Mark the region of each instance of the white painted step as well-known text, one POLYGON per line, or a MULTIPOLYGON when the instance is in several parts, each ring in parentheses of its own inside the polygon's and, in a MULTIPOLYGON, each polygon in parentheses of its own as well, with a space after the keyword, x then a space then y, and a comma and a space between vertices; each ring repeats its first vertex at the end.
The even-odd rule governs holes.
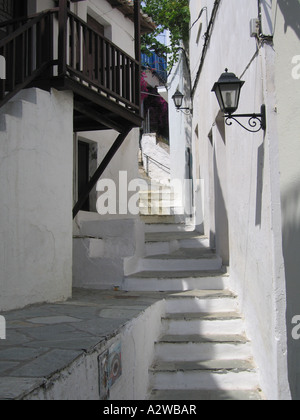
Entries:
POLYGON ((146 247, 146 254, 147 256, 171 253, 179 249, 188 248, 209 248, 209 241, 207 237, 201 235, 197 232, 169 232, 164 233, 146 233, 145 237, 146 247))
POLYGON ((155 356, 157 360, 175 362, 185 361, 189 362, 196 361, 205 361, 214 358, 214 360, 227 360, 236 359, 241 360, 251 358, 252 354, 250 344, 244 336, 240 335, 165 335, 155 345, 155 356))
POLYGON ((140 217, 142 221, 146 223, 145 230, 146 232, 157 231, 159 232, 164 231, 164 224, 167 229, 167 226, 169 230, 173 230, 173 226, 176 222, 176 217, 173 215, 169 215, 165 216, 161 215, 141 215, 140 217))
POLYGON ((165 401, 222 401, 226 400, 233 401, 257 401, 265 399, 260 389, 238 390, 223 390, 219 389, 211 390, 195 390, 185 389, 183 390, 152 390, 152 391, 148 399, 150 400, 165 401))
POLYGON ((199 232, 193 231, 174 231, 172 232, 162 232, 146 233, 145 238, 146 242, 151 243, 163 242, 176 241, 174 240, 182 242, 191 240, 193 244, 196 244, 202 247, 209 247, 208 237, 204 236, 199 232))
POLYGON ((175 313, 199 313, 234 312, 238 310, 238 302, 236 297, 230 290, 194 290, 189 292, 178 293, 171 296, 166 300, 166 311, 168 314, 175 313))
MULTIPOLYGON (((181 207, 165 205, 161 203, 151 203, 151 205, 140 203, 139 208, 140 216, 145 218, 153 216, 172 216, 181 213, 181 207)), ((173 222, 177 219, 172 219, 172 224, 173 222)))
POLYGON ((225 312, 223 313, 210 313, 206 314, 194 313, 190 313, 166 314, 166 316, 162 318, 162 322, 163 330, 166 335, 180 335, 183 333, 187 335, 206 335, 210 334, 212 335, 221 333, 227 335, 244 335, 244 324, 241 315, 237 312, 225 312))
POLYGON ((207 272, 194 270, 195 271, 173 271, 169 270, 160 272, 148 271, 143 271, 130 275, 124 279, 123 290, 132 291, 157 291, 176 292, 194 290, 218 290, 227 289, 229 284, 229 275, 219 270, 215 272, 211 271, 207 272))
POLYGON ((215 390, 219 389, 226 390, 246 390, 258 388, 258 378, 256 370, 251 360, 211 360, 199 362, 155 362, 150 370, 150 383, 153 389, 166 390, 180 390, 184 389, 203 390, 215 390))
POLYGON ((211 250, 197 248, 195 249, 180 249, 170 254, 155 255, 147 257, 141 260, 141 268, 146 271, 150 270, 155 271, 161 271, 176 270, 180 271, 193 270, 204 270, 202 271, 219 270, 222 266, 222 259, 211 250))
POLYGON ((139 193, 140 201, 149 201, 147 202, 160 201, 162 200, 168 202, 172 201, 178 201, 174 192, 170 189, 165 188, 163 189, 158 190, 140 191, 139 193))
POLYGON ((193 225, 189 225, 185 223, 185 215, 175 215, 173 216, 141 216, 141 220, 145 222, 145 233, 162 233, 179 232, 194 231, 195 227, 193 225))

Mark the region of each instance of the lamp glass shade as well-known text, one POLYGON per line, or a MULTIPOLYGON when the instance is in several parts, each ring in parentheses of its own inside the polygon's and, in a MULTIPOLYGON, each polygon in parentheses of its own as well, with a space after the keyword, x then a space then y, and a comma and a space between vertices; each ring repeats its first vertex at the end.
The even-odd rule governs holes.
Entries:
POLYGON ((227 114, 232 114, 238 109, 241 89, 245 82, 240 80, 232 73, 226 73, 228 72, 222 74, 218 82, 216 82, 212 90, 215 92, 221 111, 227 114))
POLYGON ((178 109, 182 107, 184 95, 178 90, 177 90, 175 94, 172 97, 173 100, 176 108, 178 108, 178 109))

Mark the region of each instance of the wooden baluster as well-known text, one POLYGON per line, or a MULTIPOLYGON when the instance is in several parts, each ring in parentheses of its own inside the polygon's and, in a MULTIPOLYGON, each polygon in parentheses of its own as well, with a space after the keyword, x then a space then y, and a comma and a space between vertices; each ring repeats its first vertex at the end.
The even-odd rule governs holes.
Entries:
POLYGON ((65 76, 67 68, 67 31, 68 9, 68 0, 59 0, 59 29, 58 52, 58 72, 59 76, 65 76))

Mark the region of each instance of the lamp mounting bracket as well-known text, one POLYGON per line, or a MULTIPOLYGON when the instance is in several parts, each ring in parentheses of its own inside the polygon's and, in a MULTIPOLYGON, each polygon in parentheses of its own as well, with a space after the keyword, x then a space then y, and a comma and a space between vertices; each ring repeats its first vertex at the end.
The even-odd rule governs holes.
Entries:
POLYGON ((232 120, 236 122, 246 130, 252 133, 256 133, 260 131, 261 130, 265 131, 266 129, 266 106, 262 104, 261 109, 261 113, 259 114, 254 113, 252 114, 227 114, 224 116, 226 125, 230 126, 233 125, 232 120), (237 120, 240 118, 248 118, 248 124, 249 128, 244 125, 239 121, 237 120))

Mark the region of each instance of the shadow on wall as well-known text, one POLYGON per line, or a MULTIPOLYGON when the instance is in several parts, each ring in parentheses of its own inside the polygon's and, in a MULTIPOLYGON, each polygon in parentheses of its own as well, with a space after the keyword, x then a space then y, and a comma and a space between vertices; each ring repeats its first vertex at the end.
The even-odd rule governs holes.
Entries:
POLYGON ((294 30, 294 31, 300 40, 300 18, 299 20, 300 14, 300 0, 278 0, 278 6, 279 6, 285 20, 285 27, 284 29, 286 33, 289 26, 290 27, 294 30))
POLYGON ((292 337, 292 318, 296 315, 300 315, 300 285, 299 281, 300 265, 299 253, 300 233, 300 219, 299 215, 300 203, 300 186, 296 185, 285 193, 282 198, 283 228, 283 249, 285 265, 287 304, 287 312, 286 316, 288 339, 288 368, 289 380, 293 399, 300 400, 300 340, 294 340, 292 337))
POLYGON ((258 149, 257 158, 257 182, 256 203, 256 212, 255 225, 257 226, 261 226, 262 222, 263 193, 264 175, 264 171, 265 147, 265 143, 264 141, 258 149))

